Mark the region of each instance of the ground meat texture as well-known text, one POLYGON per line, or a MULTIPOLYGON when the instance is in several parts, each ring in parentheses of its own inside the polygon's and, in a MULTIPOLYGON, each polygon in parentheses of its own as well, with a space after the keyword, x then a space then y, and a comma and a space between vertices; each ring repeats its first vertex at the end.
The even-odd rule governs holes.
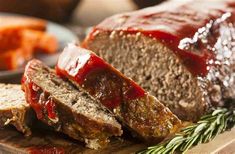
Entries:
POLYGON ((116 15, 105 20, 94 28, 92 32, 83 43, 83 46, 93 51, 119 70, 127 76, 133 79, 145 89, 155 96, 175 114, 182 120, 193 121, 197 120, 210 109, 211 106, 223 106, 226 99, 235 99, 235 77, 234 73, 235 65, 235 52, 234 50, 235 30, 233 25, 235 20, 235 13, 234 2, 230 1, 217 1, 209 2, 202 0, 191 2, 167 2, 160 5, 133 12, 116 15))
POLYGON ((87 92, 114 113, 119 120, 136 135, 141 138, 152 143, 161 141, 169 135, 175 132, 179 128, 181 123, 179 119, 166 107, 159 102, 154 96, 150 95, 132 80, 126 77, 110 65, 104 61, 99 57, 90 51, 77 46, 73 44, 69 44, 64 50, 62 54, 60 55, 56 69, 57 74, 72 81, 77 87, 82 89, 87 92))
POLYGON ((7 125, 11 125, 15 126, 17 130, 23 133, 27 136, 31 135, 30 126, 32 122, 34 119, 34 114, 31 109, 29 105, 25 100, 24 94, 22 90, 20 85, 10 84, 0 84, 0 127, 3 127, 7 125))
POLYGON ((109 141, 109 137, 114 136, 120 136, 122 133, 121 126, 108 111, 100 105, 92 98, 87 94, 76 88, 70 83, 63 80, 54 73, 55 72, 40 62, 41 61, 33 60, 27 64, 26 68, 22 82, 23 88, 25 92, 27 101, 31 106, 37 114, 37 118, 52 127, 56 130, 64 133, 75 139, 85 142, 87 147, 91 148, 96 149, 100 148, 106 145, 109 141))

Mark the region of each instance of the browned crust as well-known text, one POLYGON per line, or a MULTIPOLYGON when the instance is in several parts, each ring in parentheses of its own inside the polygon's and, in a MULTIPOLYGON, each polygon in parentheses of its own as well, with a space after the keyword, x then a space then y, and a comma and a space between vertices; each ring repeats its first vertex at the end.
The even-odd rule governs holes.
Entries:
MULTIPOLYGON (((102 147, 106 146, 109 141, 108 138, 111 136, 120 136, 121 134, 120 129, 109 124, 105 124, 91 119, 90 118, 80 114, 74 113, 71 109, 60 102, 54 99, 53 99, 55 103, 56 107, 56 113, 57 111, 59 121, 55 123, 52 122, 47 116, 47 114, 44 114, 45 118, 41 119, 43 122, 55 128, 56 131, 58 131, 62 132, 66 134, 72 138, 85 142, 87 138, 88 140, 97 139, 97 141, 102 147)), ((44 95, 49 93, 45 91, 43 91, 44 95)), ((27 96, 27 91, 26 93, 26 98, 27 96)))
POLYGON ((14 109, 14 108, 7 110, 0 110, 0 127, 4 127, 8 125, 13 125, 18 131, 23 133, 25 136, 29 136, 31 135, 31 131, 29 127, 30 126, 33 119, 34 119, 33 116, 34 116, 30 108, 28 106, 27 108, 21 109, 14 109))
MULTIPOLYGON (((70 79, 79 89, 83 89, 105 106, 110 109, 121 122, 125 125, 133 132, 137 134, 140 138, 150 142, 158 142, 169 135, 175 132, 181 125, 181 121, 166 107, 162 104, 153 96, 147 93, 133 81, 125 76, 120 72, 102 60, 100 59, 98 60, 102 61, 102 69, 93 70, 86 75, 83 82, 79 83, 74 76, 80 75, 78 71, 75 75, 63 73, 63 69, 72 67, 74 63, 78 63, 80 62, 75 60, 80 58, 78 54, 74 61, 72 60, 65 66, 61 66, 57 65, 57 73, 66 78, 70 79), (113 99, 106 104, 105 100, 109 100, 111 98, 113 99)), ((70 48, 66 48, 63 54, 69 56, 74 55, 71 51, 76 52, 83 49, 74 45, 70 48)), ((64 60, 62 55, 59 59, 59 62, 64 60)), ((94 69, 96 68, 98 64, 90 66, 94 69)), ((91 51, 86 51, 89 53, 91 51)))
MULTIPOLYGON (((195 121, 199 119, 199 118, 210 110, 212 106, 216 107, 217 106, 226 106, 226 101, 231 99, 234 100, 235 98, 235 92, 234 90, 235 86, 234 77, 233 72, 234 74, 235 66, 234 62, 231 58, 226 60, 230 61, 230 65, 222 63, 221 65, 209 68, 211 69, 207 77, 202 77, 192 76, 192 80, 197 83, 195 89, 199 89, 192 94, 192 100, 194 100, 196 104, 190 111, 186 107, 188 102, 183 103, 181 107, 177 109, 172 109, 170 106, 171 111, 175 113, 180 119, 185 120, 190 120, 195 121), (218 76, 215 75, 215 72, 220 75, 218 76), (226 87, 224 83, 228 84, 226 87)), ((125 32, 111 31, 113 32, 101 31, 96 34, 93 38, 87 37, 84 44, 87 48, 92 50, 102 57, 110 63, 116 67, 119 65, 111 63, 115 60, 109 57, 105 57, 105 52, 109 53, 110 51, 112 54, 112 50, 108 50, 104 51, 102 47, 108 44, 119 44, 116 42, 131 42, 136 45, 133 47, 136 48, 136 52, 141 52, 142 47, 138 47, 138 42, 144 42, 148 48, 148 50, 158 50, 152 47, 156 45, 162 44, 163 47, 161 51, 165 50, 172 54, 175 58, 179 59, 181 67, 185 67, 180 60, 174 53, 173 51, 169 49, 157 40, 150 37, 145 36, 141 33, 133 34, 126 34, 125 32)), ((182 87, 182 91, 187 95, 187 90, 182 87)), ((123 48, 124 51, 128 52, 128 49, 123 48)), ((235 53, 232 51, 232 58, 235 53)), ((166 105, 169 102, 162 102, 166 105)), ((132 75, 136 73, 137 72, 132 72, 132 75)), ((134 80, 138 82, 138 78, 134 80)), ((186 71, 189 73, 190 75, 190 71, 186 71)), ((175 103, 180 103, 176 101, 175 103)), ((131 46, 128 48, 132 48, 131 46)))
MULTIPOLYGON (((113 126, 113 125, 103 122, 94 120, 89 117, 86 116, 79 113, 78 113, 68 106, 67 106, 55 98, 47 91, 42 87, 41 87, 34 81, 33 77, 36 72, 37 74, 37 70, 33 70, 37 67, 45 67, 39 65, 43 65, 38 61, 31 61, 31 65, 29 65, 24 75, 33 83, 39 87, 38 93, 39 95, 43 94, 43 96, 47 96, 52 99, 55 104, 56 112, 58 117, 58 121, 54 122, 48 117, 47 113, 44 112, 44 117, 40 120, 49 125, 55 128, 56 131, 59 131, 64 133, 75 139, 88 143, 90 139, 91 140, 96 140, 97 143, 101 146, 105 146, 109 141, 108 137, 115 136, 120 136, 122 133, 121 128, 113 126)), ((27 82, 24 82, 23 85, 24 90, 27 98, 30 96, 30 90, 27 82)), ((51 71, 52 76, 55 76, 53 72, 51 71)), ((27 100, 29 104, 30 102, 31 101, 27 99, 27 100)))
MULTIPOLYGON (((135 34, 127 34, 124 32, 114 31, 112 32, 102 31, 96 33, 92 38, 88 37, 86 39, 83 43, 84 47, 85 47, 93 51, 104 59, 109 63, 120 70, 121 72, 130 77, 148 91, 155 96, 157 96, 156 91, 152 91, 152 89, 146 86, 145 82, 151 86, 151 83, 147 80, 142 81, 139 79, 147 77, 143 75, 142 77, 137 77, 138 72, 129 72, 125 70, 130 70, 129 66, 125 66, 125 63, 132 60, 125 57, 129 60, 122 61, 121 65, 123 65, 126 67, 121 67, 117 62, 113 63, 116 59, 120 59, 118 51, 114 56, 113 52, 117 48, 126 52, 129 52, 129 50, 136 50, 137 54, 142 52, 143 49, 147 53, 152 50, 150 58, 149 56, 149 64, 154 56, 154 50, 158 50, 156 45, 161 46, 160 51, 167 51, 162 53, 163 56, 166 52, 170 54, 172 53, 172 57, 174 57, 187 72, 188 76, 192 76, 190 72, 185 68, 183 64, 180 63, 180 59, 169 49, 161 43, 155 39, 150 38, 143 35, 139 33, 135 34), (120 45, 122 42, 129 43, 122 46, 120 45), (141 41, 147 44, 145 46, 138 42, 142 42, 141 41), (128 44, 136 44, 134 46, 128 44), (108 47, 107 44, 111 44, 108 47)), ((192 77, 193 82, 196 84, 195 90, 196 89, 198 90, 191 94, 195 96, 190 100, 195 102, 194 106, 189 102, 183 103, 186 107, 188 103, 190 107, 191 106, 190 110, 185 107, 178 105, 178 108, 174 107, 174 105, 171 106, 168 102, 163 101, 159 98, 158 98, 162 103, 170 108, 170 110, 182 120, 196 121, 205 113, 208 106, 203 97, 203 93, 200 88, 196 77, 192 77), (194 95, 197 94, 197 96, 194 95)), ((135 64, 135 68, 140 68, 135 70, 141 72, 142 66, 140 63, 143 61, 139 61, 135 64)), ((181 90, 186 94, 188 93, 182 86, 181 90)), ((152 74, 152 79, 156 78, 156 76, 152 74)), ((176 99, 175 104, 179 104, 180 103, 176 99)), ((161 87, 155 87, 155 89, 159 89, 161 87)), ((175 80, 179 81, 181 76, 178 77, 180 78, 175 80)), ((159 82, 158 79, 154 81, 159 82)))

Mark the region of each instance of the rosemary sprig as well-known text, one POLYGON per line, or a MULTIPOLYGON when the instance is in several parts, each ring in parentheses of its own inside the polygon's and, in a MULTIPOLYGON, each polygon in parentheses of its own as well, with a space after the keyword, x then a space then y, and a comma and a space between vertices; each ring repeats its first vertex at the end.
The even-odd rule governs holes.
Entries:
POLYGON ((204 116, 196 123, 192 125, 188 126, 184 128, 177 134, 172 138, 158 145, 149 147, 146 149, 142 151, 138 152, 138 154, 164 154, 173 153, 177 151, 181 153, 185 153, 188 149, 197 144, 209 142, 211 140, 217 135, 233 127, 235 123, 235 110, 233 110, 225 108, 218 108, 211 112, 211 113, 204 116))

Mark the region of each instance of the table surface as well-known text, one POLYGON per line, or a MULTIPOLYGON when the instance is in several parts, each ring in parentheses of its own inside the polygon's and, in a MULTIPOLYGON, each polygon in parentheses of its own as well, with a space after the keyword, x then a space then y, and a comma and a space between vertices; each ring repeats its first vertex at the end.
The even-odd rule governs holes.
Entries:
MULTIPOLYGON (((36 149, 40 149, 43 147, 44 150, 49 149, 53 147, 57 149, 62 149, 66 153, 72 153, 95 154, 99 153, 106 154, 112 153, 123 154, 127 154, 134 153, 146 147, 145 145, 138 142, 134 139, 129 137, 125 137, 117 139, 112 139, 111 143, 106 148, 98 150, 92 150, 84 147, 82 143, 71 139, 64 135, 57 133, 49 131, 45 131, 42 129, 37 130, 33 130, 33 135, 30 137, 25 137, 14 129, 9 127, 2 130, 0 130, 0 154, 22 154, 29 153, 29 149, 33 148, 36 149)), ((198 145, 191 149, 186 153, 191 154, 207 154, 211 153, 216 154, 230 154, 235 153, 235 128, 230 131, 225 132, 222 134, 218 135, 215 139, 208 143, 198 145)))

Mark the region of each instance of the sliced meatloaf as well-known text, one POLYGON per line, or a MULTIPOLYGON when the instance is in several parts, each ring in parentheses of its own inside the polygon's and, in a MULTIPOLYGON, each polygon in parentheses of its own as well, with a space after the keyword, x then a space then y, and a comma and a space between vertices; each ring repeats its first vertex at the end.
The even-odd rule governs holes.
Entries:
POLYGON ((31 110, 29 105, 25 100, 24 94, 22 90, 20 85, 8 84, 0 84, 0 127, 3 127, 7 125, 13 125, 15 126, 17 130, 23 133, 27 136, 31 134, 31 132, 28 126, 30 125, 31 121, 33 118, 33 113, 31 110))
POLYGON ((180 122, 176 116, 172 114, 170 110, 162 104, 153 96, 149 94, 145 91, 132 80, 126 77, 110 65, 108 64, 99 57, 90 51, 77 46, 73 44, 69 44, 64 50, 58 59, 58 63, 56 67, 56 71, 60 76, 65 77, 71 80, 79 89, 81 88, 95 98, 101 103, 105 106, 116 115, 116 117, 136 135, 141 138, 153 143, 160 141, 166 137, 170 134, 175 132, 180 126, 180 122))
POLYGON ((76 88, 68 82, 63 80, 55 74, 53 70, 46 66, 38 60, 32 60, 27 64, 24 75, 22 81, 22 86, 25 92, 27 101, 35 111, 38 119, 52 127, 56 130, 64 133, 75 139, 85 142, 87 147, 95 149, 105 146, 109 140, 108 138, 112 136, 120 136, 122 133, 121 126, 110 113, 87 94, 76 88))
POLYGON ((235 98, 235 77, 234 73, 235 69, 235 2, 231 0, 216 0, 212 1, 206 0, 199 0, 195 1, 172 1, 166 2, 160 5, 133 12, 115 15, 106 19, 94 28, 83 44, 83 46, 93 51, 119 70, 127 76, 131 78, 156 97, 182 120, 190 120, 195 121, 213 106, 223 105, 225 100, 235 98))

